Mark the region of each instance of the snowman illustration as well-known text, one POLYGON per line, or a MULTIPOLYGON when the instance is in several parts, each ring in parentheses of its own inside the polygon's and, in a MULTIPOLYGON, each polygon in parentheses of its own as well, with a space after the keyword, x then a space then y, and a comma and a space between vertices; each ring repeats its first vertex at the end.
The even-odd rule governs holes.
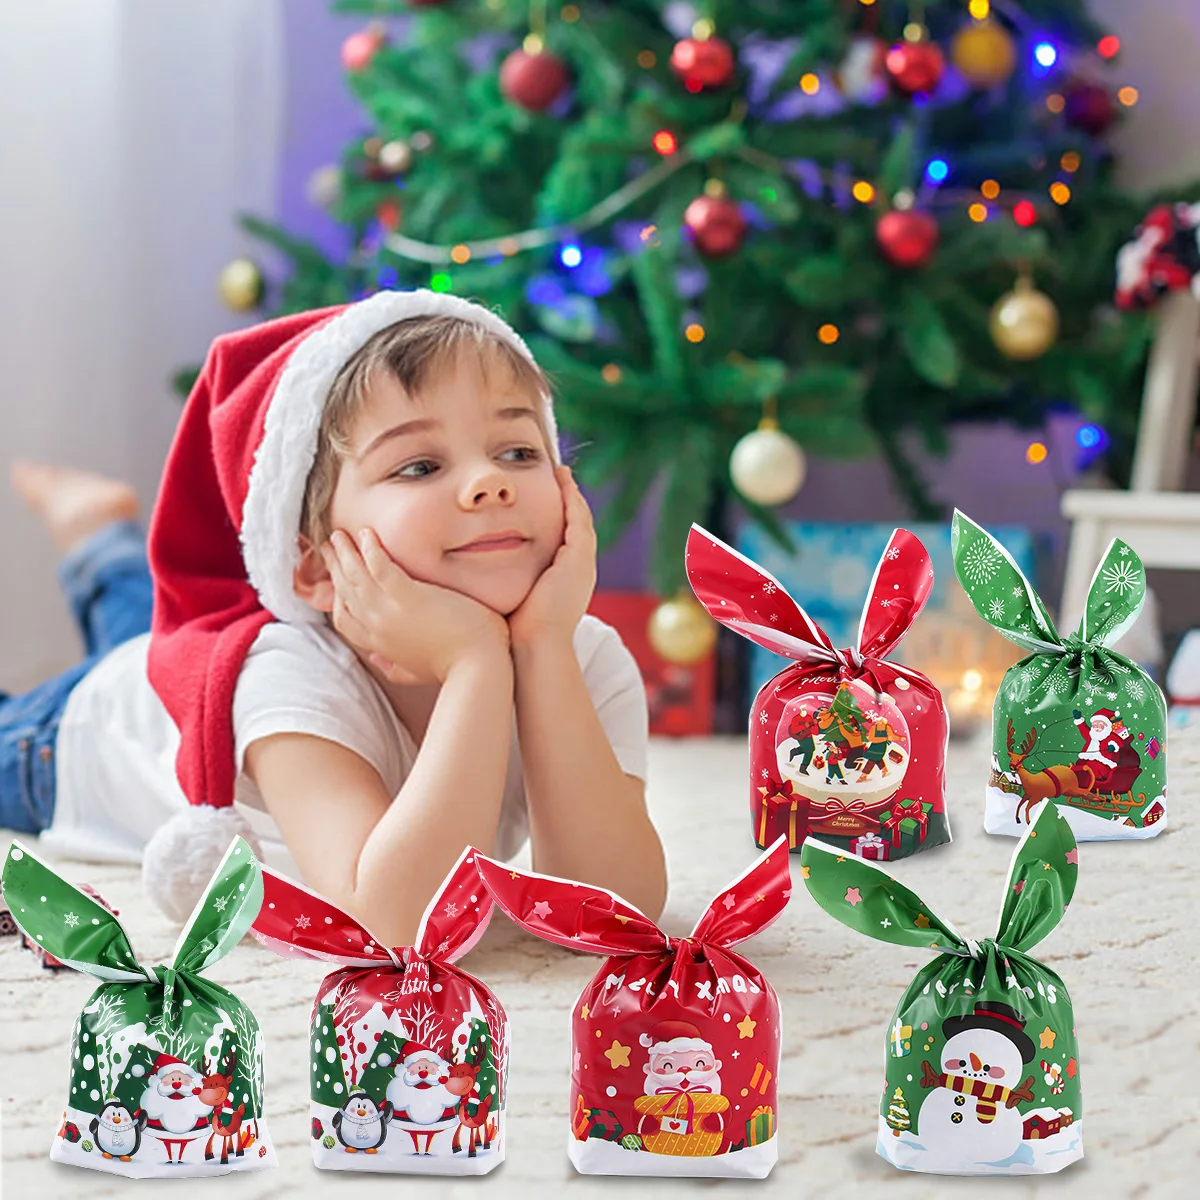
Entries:
POLYGON ((147 1121, 146 1114, 140 1109, 133 1115, 117 1098, 108 1098, 98 1115, 91 1120, 90 1129, 96 1144, 105 1158, 129 1162, 136 1154, 140 1146, 142 1131, 147 1121))
POLYGON ((947 1018, 941 1028, 947 1040, 942 1051, 940 1072, 924 1060, 921 1088, 933 1089, 921 1105, 918 1116, 919 1134, 926 1147, 945 1158, 949 1167, 1008 1161, 1021 1147, 1024 1123, 1016 1104, 1033 1101, 1033 1075, 1022 1081, 1024 1066, 1036 1057, 1033 1042, 1024 1031, 1025 1021, 1014 1008, 1001 1002, 978 1001, 971 1013, 947 1018))
POLYGON ((339 1140, 347 1152, 355 1153, 361 1150, 368 1154, 375 1154, 386 1138, 387 1126, 393 1115, 392 1103, 385 1101, 382 1109, 378 1108, 372 1099, 363 1091, 354 1091, 340 1110, 333 1115, 332 1123, 339 1140))

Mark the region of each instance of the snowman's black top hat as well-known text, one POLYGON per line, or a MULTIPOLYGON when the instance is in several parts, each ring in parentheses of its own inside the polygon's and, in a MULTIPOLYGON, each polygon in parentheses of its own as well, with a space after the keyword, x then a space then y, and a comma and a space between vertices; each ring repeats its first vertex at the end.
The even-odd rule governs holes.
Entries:
POLYGON ((946 1018, 942 1026, 944 1037, 949 1038, 960 1032, 975 1028, 991 1029, 1009 1038, 1017 1047, 1025 1063, 1031 1062, 1035 1056, 1035 1048, 1031 1038, 1024 1033, 1025 1019, 1011 1006, 1001 1002, 991 1001, 977 1001, 973 1013, 946 1018))

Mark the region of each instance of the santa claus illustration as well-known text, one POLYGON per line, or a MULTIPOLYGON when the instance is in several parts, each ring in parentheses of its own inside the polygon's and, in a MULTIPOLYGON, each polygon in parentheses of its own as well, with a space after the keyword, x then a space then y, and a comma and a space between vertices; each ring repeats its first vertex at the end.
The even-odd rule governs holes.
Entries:
POLYGON ((392 1123, 408 1132, 417 1154, 429 1154, 433 1138, 439 1131, 458 1124, 457 1108, 460 1098, 447 1087, 450 1076, 450 1063, 432 1049, 414 1041, 405 1043, 405 1055, 386 1091, 386 1099, 392 1104, 394 1111, 392 1123), (423 1150, 420 1140, 423 1136, 425 1141, 423 1150))
MULTIPOLYGON (((666 1020, 656 1024, 649 1033, 642 1034, 638 1041, 650 1054, 643 1068, 645 1075, 644 1094, 648 1097, 672 1097, 679 1101, 667 1105, 658 1116, 661 1133, 688 1136, 704 1127, 705 1117, 697 1111, 693 1098, 699 1095, 719 1096, 721 1092, 720 1070, 723 1063, 715 1057, 712 1046, 692 1023, 680 1020, 666 1020)), ((721 1128, 723 1120, 714 1110, 710 1116, 721 1128)))
POLYGON ((158 1054, 139 1105, 147 1116, 146 1133, 160 1140, 166 1149, 168 1162, 182 1162, 187 1143, 207 1132, 212 1108, 200 1099, 202 1078, 186 1063, 170 1054, 158 1054), (178 1147, 178 1158, 173 1157, 173 1147, 178 1147))
POLYGON ((1119 711, 1102 709, 1096 711, 1086 723, 1080 711, 1076 709, 1072 715, 1085 744, 1078 761, 1092 770, 1094 778, 1094 791, 1109 791, 1107 786, 1117 768, 1132 767, 1135 774, 1140 768, 1140 758, 1130 739, 1132 733, 1121 720, 1119 711))

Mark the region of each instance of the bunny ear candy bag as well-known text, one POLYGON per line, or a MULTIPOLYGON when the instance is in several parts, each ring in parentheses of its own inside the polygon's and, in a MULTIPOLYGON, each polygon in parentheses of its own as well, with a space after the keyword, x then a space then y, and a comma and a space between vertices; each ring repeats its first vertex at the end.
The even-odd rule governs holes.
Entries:
POLYGON ((1134 622, 1145 600, 1146 580, 1142 563, 1132 548, 1118 538, 1110 543, 1091 581, 1085 610, 1077 631, 1064 639, 1059 635, 1042 600, 1002 546, 986 531, 956 510, 951 531, 956 574, 977 612, 1005 637, 1029 652, 1005 674, 993 705, 993 762, 986 792, 985 827, 988 832, 1019 836, 1036 804, 1047 798, 1062 808, 1077 838, 1085 841, 1153 837, 1166 827, 1166 705, 1161 690, 1138 665, 1110 648, 1134 622))
POLYGON ((323 1169, 446 1175, 485 1174, 504 1159, 505 1096, 509 1043, 507 1018, 496 996, 482 983, 453 964, 482 937, 494 904, 480 881, 471 850, 462 855, 425 911, 414 946, 389 948, 352 917, 314 893, 264 867, 264 901, 253 931, 259 940, 282 955, 316 959, 337 967, 321 983, 310 1021, 311 1146, 314 1164, 323 1169))
POLYGON ((1083 1156, 1080 1066, 1071 1001, 1060 977, 1028 952, 1060 922, 1075 888, 1078 855, 1071 827, 1058 807, 1043 803, 1013 855, 996 936, 978 943, 962 935, 914 894, 882 870, 814 840, 805 844, 801 859, 807 887, 820 906, 848 927, 884 942, 932 949, 938 956, 921 969, 900 1000, 886 1035, 885 1082, 880 1104, 877 1152, 894 1165, 906 1170, 969 1175, 1054 1173, 1083 1156))
POLYGON ((66 965, 101 981, 76 1020, 72 1037, 70 1093, 50 1155, 53 1160, 135 1178, 182 1178, 275 1167, 276 1160, 262 1115, 263 1077, 261 1032, 252 1012, 230 992, 204 978, 202 972, 233 949, 252 924, 262 898, 261 868, 246 842, 235 838, 179 937, 170 965, 142 966, 136 959, 127 933, 114 913, 65 880, 18 842, 9 847, 3 870, 3 893, 17 923, 36 944, 66 965))
POLYGON ((811 832, 865 858, 888 860, 946 843, 951 837, 945 809, 945 760, 949 725, 940 693, 926 677, 887 658, 924 607, 934 583, 929 553, 913 534, 897 528, 880 559, 863 610, 857 647, 840 650, 772 575, 697 525, 692 526, 687 542, 686 569, 694 593, 715 620, 793 662, 762 687, 751 705, 749 724, 751 822, 756 844, 762 847, 784 834, 793 849, 811 832))
POLYGON ((787 842, 781 838, 711 903, 688 938, 669 937, 640 912, 603 888, 515 870, 476 854, 480 873, 499 906, 527 931, 563 946, 608 956, 572 1011, 569 1159, 582 1174, 765 1178, 777 1159, 777 1085, 781 1040, 779 999, 760 971, 732 948, 772 924, 791 896, 787 842))

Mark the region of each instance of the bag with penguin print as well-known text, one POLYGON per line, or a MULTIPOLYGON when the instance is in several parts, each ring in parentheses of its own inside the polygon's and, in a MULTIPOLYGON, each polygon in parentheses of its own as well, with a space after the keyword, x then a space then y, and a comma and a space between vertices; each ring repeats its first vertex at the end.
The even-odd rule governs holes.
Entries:
POLYGON ((4 898, 19 926, 37 945, 67 966, 101 980, 77 1019, 72 1036, 70 1094, 51 1147, 51 1160, 137 1178, 201 1177, 277 1166, 275 1154, 264 1122, 262 1036, 254 1014, 235 996, 201 974, 238 945, 257 913, 263 892, 259 864, 246 841, 235 837, 179 937, 170 965, 141 966, 118 917, 82 890, 69 883, 18 841, 9 846, 3 869, 4 898))

